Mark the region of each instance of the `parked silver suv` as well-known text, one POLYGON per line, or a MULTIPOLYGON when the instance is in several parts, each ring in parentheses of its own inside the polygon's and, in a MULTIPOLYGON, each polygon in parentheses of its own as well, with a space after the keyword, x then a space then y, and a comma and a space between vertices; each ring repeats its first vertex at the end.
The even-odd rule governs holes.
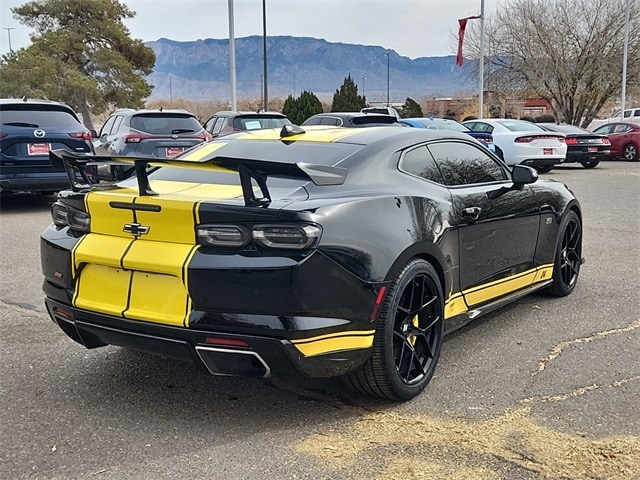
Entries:
POLYGON ((122 109, 114 112, 103 125, 94 143, 96 153, 106 155, 137 156, 173 157, 182 153, 186 150, 210 138, 193 114, 184 110, 142 110, 122 109))

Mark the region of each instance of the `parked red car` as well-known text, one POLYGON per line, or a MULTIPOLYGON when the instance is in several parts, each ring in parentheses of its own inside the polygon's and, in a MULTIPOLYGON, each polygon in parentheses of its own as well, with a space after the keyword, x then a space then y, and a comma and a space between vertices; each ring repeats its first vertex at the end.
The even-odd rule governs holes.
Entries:
POLYGON ((630 122, 615 122, 600 126, 594 130, 594 133, 603 134, 607 135, 611 143, 611 157, 616 159, 620 157, 628 161, 640 161, 640 123, 630 122))

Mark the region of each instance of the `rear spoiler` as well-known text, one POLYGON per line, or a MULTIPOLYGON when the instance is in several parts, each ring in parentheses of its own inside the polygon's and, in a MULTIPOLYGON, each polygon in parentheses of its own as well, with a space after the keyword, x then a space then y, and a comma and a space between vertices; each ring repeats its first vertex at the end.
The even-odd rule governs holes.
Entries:
POLYGON ((266 183, 267 177, 276 176, 308 180, 319 186, 344 184, 348 171, 346 168, 300 162, 289 163, 222 157, 218 157, 198 162, 169 158, 149 157, 145 158, 114 156, 82 155, 60 149, 50 151, 49 156, 53 165, 59 168, 64 167, 70 182, 71 189, 75 192, 91 189, 94 184, 87 174, 86 170, 88 166, 134 165, 140 196, 149 196, 158 195, 151 188, 146 167, 159 167, 166 166, 195 169, 209 169, 213 167, 221 167, 238 172, 246 206, 267 206, 272 202, 266 183), (257 198, 253 183, 255 181, 262 195, 257 198))

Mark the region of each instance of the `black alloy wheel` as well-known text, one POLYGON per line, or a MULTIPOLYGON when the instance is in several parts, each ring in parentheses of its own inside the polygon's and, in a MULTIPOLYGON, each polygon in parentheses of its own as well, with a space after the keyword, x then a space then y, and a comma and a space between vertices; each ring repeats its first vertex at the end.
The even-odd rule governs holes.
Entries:
POLYGON ((633 144, 629 143, 623 147, 623 156, 625 160, 630 161, 636 161, 640 160, 640 157, 638 152, 638 148, 633 144))
POLYGON ((396 400, 408 400, 418 395, 428 384, 435 370, 442 344, 444 328, 444 306, 442 290, 438 276, 431 264, 421 259, 412 259, 397 275, 385 297, 377 323, 372 355, 369 361, 359 369, 349 375, 349 381, 356 389, 385 399, 396 400))
POLYGON ((574 211, 569 211, 562 221, 558 236, 553 273, 553 282, 548 288, 549 293, 558 297, 562 297, 571 293, 575 287, 577 282, 582 261, 582 232, 580 219, 574 211))
POLYGON ((585 168, 593 168, 597 166, 599 164, 599 160, 587 160, 589 161, 585 161, 581 162, 581 165, 585 168))

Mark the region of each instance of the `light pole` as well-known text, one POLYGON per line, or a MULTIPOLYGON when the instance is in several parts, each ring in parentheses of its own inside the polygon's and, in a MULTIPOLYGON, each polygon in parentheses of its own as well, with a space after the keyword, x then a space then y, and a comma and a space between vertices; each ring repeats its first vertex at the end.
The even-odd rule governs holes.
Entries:
POLYGON ((387 85, 386 100, 386 104, 388 108, 389 106, 389 101, 390 81, 390 71, 389 67, 390 63, 390 53, 385 53, 385 54, 387 58, 387 85))
POLYGON ((14 27, 3 27, 3 29, 7 31, 8 35, 8 41, 9 49, 10 53, 13 53, 11 41, 11 31, 15 29, 14 27))
POLYGON ((262 0, 263 32, 263 49, 264 87, 264 103, 263 107, 264 111, 268 111, 268 93, 267 60, 267 44, 266 21, 266 0, 262 0))

